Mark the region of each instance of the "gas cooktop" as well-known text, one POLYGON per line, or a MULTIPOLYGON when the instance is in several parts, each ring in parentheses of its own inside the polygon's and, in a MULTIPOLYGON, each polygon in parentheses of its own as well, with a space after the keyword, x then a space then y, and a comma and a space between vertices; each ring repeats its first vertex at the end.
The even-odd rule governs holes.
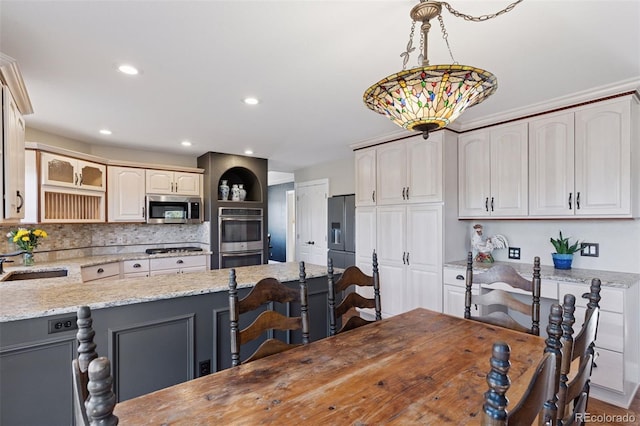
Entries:
POLYGON ((203 251, 202 248, 190 246, 180 247, 158 248, 151 248, 144 250, 148 254, 154 254, 175 253, 190 252, 203 251))

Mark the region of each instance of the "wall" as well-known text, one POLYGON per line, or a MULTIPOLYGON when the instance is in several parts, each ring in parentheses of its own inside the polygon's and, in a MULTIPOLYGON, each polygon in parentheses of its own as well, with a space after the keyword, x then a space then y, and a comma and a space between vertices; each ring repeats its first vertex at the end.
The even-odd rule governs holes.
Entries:
POLYGON ((269 212, 268 219, 268 232, 271 236, 269 254, 269 260, 273 260, 282 262, 286 261, 287 202, 286 192, 294 189, 294 182, 274 185, 268 187, 268 208, 269 212))
POLYGON ((37 142, 67 149, 108 159, 138 162, 150 164, 171 165, 187 167, 197 167, 197 155, 186 155, 162 153, 152 151, 136 150, 123 147, 104 145, 94 145, 81 141, 64 137, 27 127, 25 139, 29 142, 37 142))
MULTIPOLYGON (((572 267, 577 268, 605 270, 623 272, 640 273, 640 220, 590 220, 583 219, 579 220, 469 220, 462 221, 468 224, 468 229, 466 246, 469 250, 471 233, 473 224, 482 223, 485 236, 504 234, 511 247, 521 247, 521 260, 509 260, 507 250, 494 250, 493 255, 496 260, 506 260, 515 262, 532 263, 535 256, 539 256, 543 265, 553 265, 551 254, 554 250, 549 240, 551 236, 556 238, 561 229, 564 237, 571 237, 572 242, 576 239, 587 242, 599 243, 600 257, 583 257, 578 253, 574 254, 572 267)), ((465 259, 464 253, 458 259, 465 259)))
MULTIPOLYGON (((55 261, 78 257, 111 254, 144 252, 145 248, 165 246, 197 246, 209 251, 209 221, 201 224, 164 224, 160 225, 103 223, 99 224, 40 224, 32 227, 45 230, 48 234, 48 238, 41 240, 35 255, 36 262, 55 261)), ((5 237, 0 239, 0 253, 10 253, 19 250, 15 244, 5 237)), ((17 229, 18 225, 11 226, 3 225, 0 229, 0 235, 6 236, 9 231, 17 229)))
POLYGON ((294 172, 294 178, 296 183, 301 183, 314 180, 328 178, 329 180, 329 192, 328 196, 352 194, 355 193, 355 184, 354 155, 352 152, 349 157, 342 160, 320 164, 302 169, 299 169, 294 172))

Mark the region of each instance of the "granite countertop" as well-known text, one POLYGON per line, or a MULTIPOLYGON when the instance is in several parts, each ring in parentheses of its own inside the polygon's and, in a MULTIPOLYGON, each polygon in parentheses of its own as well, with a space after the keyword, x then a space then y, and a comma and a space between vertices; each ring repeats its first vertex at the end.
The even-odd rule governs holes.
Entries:
MULTIPOLYGON (((212 270, 182 274, 161 275, 150 278, 127 278, 83 283, 79 269, 83 266, 91 266, 120 260, 141 259, 152 257, 172 257, 167 255, 141 255, 137 257, 128 254, 124 255, 90 257, 38 264, 30 270, 52 270, 63 266, 70 272, 67 277, 0 282, 0 322, 5 322, 75 312, 80 305, 88 305, 93 309, 97 309, 172 298, 196 295, 228 290, 229 269, 212 270)), ((262 278, 273 277, 283 281, 299 280, 299 266, 297 262, 286 263, 240 267, 236 268, 236 279, 240 288, 251 286, 262 278)), ((307 279, 326 275, 326 267, 316 265, 306 264, 307 279)), ((203 254, 202 251, 185 255, 203 254)), ((16 267, 11 269, 25 269, 16 267)))
MULTIPOLYGON (((542 280, 556 280, 568 282, 581 283, 588 286, 593 278, 600 278, 603 287, 628 288, 634 285, 639 285, 640 281, 640 274, 586 269, 573 268, 568 270, 562 270, 556 269, 552 266, 542 265, 540 274, 542 280)), ((472 268, 479 270, 485 270, 494 265, 502 264, 513 266, 522 276, 530 277, 533 272, 533 264, 512 262, 497 261, 491 264, 485 263, 474 263, 472 268)), ((443 266, 461 269, 466 269, 467 260, 457 260, 459 261, 446 262, 443 266)))

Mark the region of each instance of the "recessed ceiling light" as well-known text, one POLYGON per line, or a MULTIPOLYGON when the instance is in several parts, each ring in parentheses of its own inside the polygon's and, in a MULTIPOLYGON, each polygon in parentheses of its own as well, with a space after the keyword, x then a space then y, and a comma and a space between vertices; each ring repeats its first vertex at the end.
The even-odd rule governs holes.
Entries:
POLYGON ((123 73, 129 75, 136 75, 139 73, 138 69, 133 66, 127 64, 123 64, 118 67, 118 70, 123 73))
POLYGON ((192 145, 191 141, 185 140, 181 142, 181 145, 187 147, 192 145))
POLYGON ((248 149, 243 152, 247 155, 252 155, 253 153, 253 151, 249 149, 248 149))
POLYGON ((257 105, 259 102, 260 101, 256 98, 252 97, 248 97, 244 99, 243 102, 248 105, 257 105))
POLYGON ((100 132, 99 133, 103 135, 111 135, 112 133, 113 132, 107 129, 102 129, 98 131, 100 132))

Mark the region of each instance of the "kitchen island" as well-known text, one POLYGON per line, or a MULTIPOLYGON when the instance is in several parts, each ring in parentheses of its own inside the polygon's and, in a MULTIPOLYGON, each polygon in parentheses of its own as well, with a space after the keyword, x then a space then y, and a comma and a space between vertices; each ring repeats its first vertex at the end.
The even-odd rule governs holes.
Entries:
MULTIPOLYGON (((91 307, 98 354, 111 358, 115 392, 119 401, 124 400, 229 367, 230 359, 228 297, 228 270, 213 270, 202 272, 89 282, 82 282, 78 265, 65 260, 70 273, 67 277, 22 281, 0 282, 0 424, 71 424, 72 410, 70 364, 76 353, 75 330, 67 326, 74 323, 77 306, 86 305, 91 307)), ((327 336, 327 291, 326 270, 324 266, 306 265, 312 341, 327 336)), ((299 284, 299 268, 296 262, 236 268, 239 296, 243 297, 261 277, 274 277, 296 289, 299 284)), ((284 313, 294 315, 299 314, 299 307, 289 304, 274 308, 284 313)), ((280 336, 294 343, 302 338, 297 331, 280 336)), ((246 326, 252 318, 241 318, 241 327, 246 326)), ((53 264, 35 266, 50 269, 53 264)), ((86 262, 96 263, 96 259, 86 258, 86 262)))

